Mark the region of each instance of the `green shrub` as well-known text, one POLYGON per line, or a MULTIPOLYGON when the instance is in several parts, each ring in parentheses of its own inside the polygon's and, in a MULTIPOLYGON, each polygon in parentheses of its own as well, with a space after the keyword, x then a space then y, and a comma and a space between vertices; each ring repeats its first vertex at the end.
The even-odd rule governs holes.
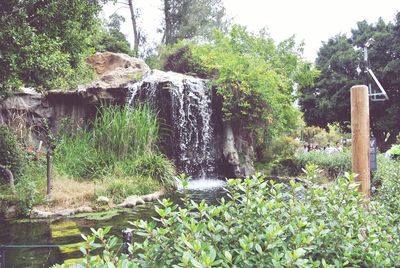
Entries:
POLYGON ((132 194, 145 194, 154 189, 154 185, 160 183, 165 189, 172 189, 175 185, 174 175, 175 171, 173 164, 158 151, 157 145, 159 128, 156 115, 148 105, 140 105, 132 108, 126 107, 116 107, 108 106, 101 109, 98 116, 94 121, 92 130, 78 129, 75 134, 66 134, 61 137, 59 144, 56 148, 55 163, 58 173, 77 178, 105 178, 112 177, 126 180, 132 184, 130 187, 118 180, 112 183, 107 194, 117 193, 122 198, 132 194))
MULTIPOLYGON (((9 128, 5 124, 0 124, 0 164, 5 166, 10 169, 14 176, 17 177, 21 174, 23 166, 22 153, 18 146, 18 144, 15 137, 9 128)), ((0 185, 3 181, 3 178, 0 177, 0 185)))
POLYGON ((344 174, 344 172, 351 170, 351 151, 347 150, 339 153, 331 154, 321 151, 298 152, 292 161, 293 169, 297 171, 301 171, 306 165, 311 163, 316 165, 320 167, 325 172, 328 177, 334 179, 344 174))
POLYGON ((16 186, 17 198, 22 215, 20 216, 29 217, 32 207, 39 204, 44 200, 45 195, 45 191, 42 190, 45 189, 47 169, 46 162, 39 160, 34 160, 34 156, 31 155, 26 158, 27 162, 24 167, 23 173, 21 175, 16 186))
POLYGON ((393 158, 398 159, 400 159, 400 145, 393 145, 390 150, 388 150, 389 155, 393 158))
MULTIPOLYGON (((229 200, 222 199, 219 205, 208 205, 203 201, 199 203, 192 201, 185 201, 184 207, 180 207, 165 198, 156 209, 159 216, 158 222, 141 220, 134 223, 135 228, 134 233, 141 236, 144 242, 137 242, 129 249, 133 255, 129 261, 126 255, 116 254, 116 238, 104 239, 105 230, 93 231, 94 235, 88 237, 84 236, 86 249, 100 241, 106 248, 103 259, 85 249, 86 257, 81 265, 101 267, 106 264, 124 264, 128 267, 394 267, 400 265, 400 242, 398 230, 393 221, 393 216, 379 203, 371 202, 368 210, 364 207, 362 195, 357 191, 358 185, 353 183, 354 176, 346 174, 344 178, 339 178, 337 182, 325 187, 310 184, 307 189, 299 183, 291 182, 290 185, 278 184, 259 177, 248 178, 244 180, 230 180, 228 184, 229 200)), ((311 179, 315 176, 309 170, 307 179, 311 179)))
POLYGON ((108 169, 108 162, 103 155, 97 152, 93 145, 91 135, 90 133, 82 130, 71 136, 67 134, 62 136, 58 145, 55 151, 55 164, 57 172, 63 175, 70 176, 76 178, 94 178, 99 177, 107 173, 108 169))
POLYGON ((373 179, 374 185, 378 188, 374 198, 383 204, 385 204, 386 208, 393 213, 397 214, 400 218, 399 210, 400 212, 400 198, 399 200, 400 192, 400 160, 390 160, 383 157, 378 157, 378 169, 374 174, 373 179))
POLYGON ((93 142, 96 150, 108 154, 113 154, 120 159, 129 158, 133 155, 144 154, 153 152, 156 148, 158 139, 159 127, 156 115, 148 104, 134 106, 131 108, 127 106, 121 107, 110 106, 102 107, 99 114, 94 121, 93 131, 93 142))
POLYGON ((131 168, 134 174, 141 176, 149 177, 154 179, 158 181, 168 190, 175 188, 176 182, 174 177, 175 173, 175 169, 173 164, 164 155, 158 154, 147 154, 136 158, 133 162, 131 168))

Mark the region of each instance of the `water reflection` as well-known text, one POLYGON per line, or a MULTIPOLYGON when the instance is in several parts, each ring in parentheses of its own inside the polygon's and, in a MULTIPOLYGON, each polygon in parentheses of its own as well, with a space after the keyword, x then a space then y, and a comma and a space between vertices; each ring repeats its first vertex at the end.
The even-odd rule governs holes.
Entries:
MULTIPOLYGON (((121 233, 125 228, 129 227, 128 221, 133 221, 141 219, 150 219, 157 216, 154 207, 158 203, 155 201, 129 209, 121 210, 118 213, 112 214, 110 218, 93 219, 81 218, 77 217, 64 219, 31 221, 0 221, 0 244, 9 245, 63 245, 70 244, 71 246, 65 247, 45 248, 10 248, 6 249, 6 267, 48 267, 68 259, 81 257, 79 250, 79 244, 82 240, 80 233, 90 233, 90 228, 98 228, 112 225, 111 234, 121 237, 121 233)), ((208 204, 216 204, 225 193, 223 180, 211 179, 199 179, 189 181, 188 193, 191 199, 197 201, 205 200, 208 204)), ((177 203, 181 203, 182 189, 165 197, 177 203)))

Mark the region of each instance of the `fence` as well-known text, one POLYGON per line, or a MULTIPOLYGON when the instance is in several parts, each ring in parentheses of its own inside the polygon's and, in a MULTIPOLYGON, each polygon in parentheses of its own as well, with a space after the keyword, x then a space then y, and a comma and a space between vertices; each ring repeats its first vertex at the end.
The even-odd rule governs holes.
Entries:
MULTIPOLYGON (((58 248, 68 246, 71 244, 57 245, 44 245, 46 244, 38 245, 1 245, 0 243, 0 268, 6 268, 6 253, 7 249, 22 249, 33 248, 31 249, 47 248, 51 249, 52 248, 58 248)), ((122 235, 123 241, 120 245, 122 246, 122 252, 125 254, 129 254, 129 246, 131 245, 132 241, 133 234, 133 230, 129 228, 122 231, 122 235)))

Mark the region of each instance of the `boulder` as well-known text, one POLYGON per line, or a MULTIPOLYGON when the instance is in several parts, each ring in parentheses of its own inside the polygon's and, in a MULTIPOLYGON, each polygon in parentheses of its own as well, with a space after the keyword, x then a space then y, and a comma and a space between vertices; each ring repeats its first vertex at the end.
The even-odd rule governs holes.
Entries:
POLYGON ((82 207, 77 207, 79 208, 75 209, 75 213, 88 213, 93 212, 93 209, 90 207, 84 206, 82 207))
POLYGON ((15 205, 13 205, 9 207, 5 210, 4 215, 5 219, 10 219, 17 218, 19 214, 19 208, 15 205))
POLYGON ((124 207, 129 208, 133 207, 137 205, 144 204, 145 202, 141 197, 135 196, 128 196, 122 203, 117 205, 117 207, 124 207))
POLYGON ((47 218, 54 217, 55 215, 54 213, 45 211, 37 210, 39 209, 34 208, 33 210, 32 208, 31 214, 31 218, 47 218))
POLYGON ((63 209, 65 210, 58 211, 53 214, 56 216, 58 216, 65 217, 74 215, 76 212, 76 210, 74 209, 63 209))
POLYGON ((149 194, 141 196, 142 200, 145 200, 143 201, 147 202, 159 199, 161 196, 165 194, 165 191, 162 190, 160 191, 149 194))
POLYGON ((96 201, 98 204, 103 205, 108 205, 110 201, 108 197, 104 196, 99 196, 96 201))
POLYGON ((91 83, 87 88, 103 88, 118 87, 131 81, 134 80, 136 81, 141 79, 144 75, 150 71, 150 69, 146 63, 143 60, 131 57, 128 55, 120 53, 106 52, 99 52, 87 59, 87 62, 92 65, 100 79, 96 81, 91 83))

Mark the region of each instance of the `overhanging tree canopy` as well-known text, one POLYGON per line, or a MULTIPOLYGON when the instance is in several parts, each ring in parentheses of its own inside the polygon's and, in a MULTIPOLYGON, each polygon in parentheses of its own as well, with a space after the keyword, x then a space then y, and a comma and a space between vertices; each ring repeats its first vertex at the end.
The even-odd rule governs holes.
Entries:
POLYGON ((61 87, 67 87, 70 83, 81 79, 85 76, 84 59, 88 54, 92 53, 92 35, 98 24, 97 15, 101 8, 102 1, 93 0, 89 1, 73 0, 58 1, 52 0, 29 0, 25 1, 9 0, 0 2, 0 97, 11 93, 22 86, 34 86, 40 89, 45 89, 61 87))

